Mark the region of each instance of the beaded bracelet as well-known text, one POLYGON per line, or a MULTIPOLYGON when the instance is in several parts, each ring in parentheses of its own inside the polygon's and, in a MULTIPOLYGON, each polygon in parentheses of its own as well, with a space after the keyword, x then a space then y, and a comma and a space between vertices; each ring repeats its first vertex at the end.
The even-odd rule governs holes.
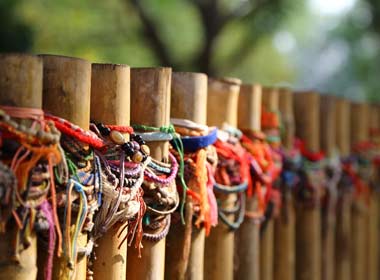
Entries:
MULTIPOLYGON (((180 206, 181 218, 183 224, 184 222, 184 209, 188 187, 184 179, 184 158, 183 160, 184 153, 184 149, 183 144, 179 136, 176 134, 174 126, 171 124, 168 126, 154 127, 150 126, 140 125, 131 125, 137 131, 143 131, 144 133, 149 132, 160 132, 171 135, 173 139, 172 140, 172 144, 174 148, 178 151, 180 160, 179 159, 179 164, 176 174, 178 171, 180 183, 183 189, 182 192, 182 202, 180 206)), ((147 177, 151 177, 152 176, 146 173, 147 177)), ((174 175, 173 180, 176 179, 174 175)), ((156 180, 159 181, 161 180, 156 180)))

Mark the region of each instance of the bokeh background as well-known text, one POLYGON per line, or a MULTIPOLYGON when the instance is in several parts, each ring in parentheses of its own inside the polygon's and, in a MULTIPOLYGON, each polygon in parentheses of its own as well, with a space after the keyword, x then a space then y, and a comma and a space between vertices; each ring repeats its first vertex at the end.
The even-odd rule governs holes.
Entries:
POLYGON ((201 71, 213 76, 236 76, 247 82, 257 82, 267 85, 290 86, 296 89, 314 89, 321 92, 343 96, 356 100, 380 101, 380 1, 375 0, 168 0, 0 0, 0 52, 15 51, 58 54, 81 57, 96 62, 124 63, 135 67, 148 66, 172 66, 175 71, 201 71))

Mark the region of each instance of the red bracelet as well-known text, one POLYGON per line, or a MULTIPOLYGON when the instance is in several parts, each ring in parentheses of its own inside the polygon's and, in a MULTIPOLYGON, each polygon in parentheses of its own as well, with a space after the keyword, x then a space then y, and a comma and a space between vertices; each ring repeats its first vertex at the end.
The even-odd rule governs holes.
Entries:
POLYGON ((93 133, 89 131, 87 131, 72 123, 62 118, 57 117, 49 114, 45 114, 45 119, 53 121, 57 129, 61 131, 61 132, 70 136, 97 149, 101 148, 105 145, 103 141, 93 133))

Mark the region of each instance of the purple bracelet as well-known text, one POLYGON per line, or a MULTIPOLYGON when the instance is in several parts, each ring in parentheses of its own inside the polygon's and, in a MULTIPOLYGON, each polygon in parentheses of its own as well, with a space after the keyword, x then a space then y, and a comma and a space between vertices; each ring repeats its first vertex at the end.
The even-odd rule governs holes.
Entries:
POLYGON ((143 233, 143 238, 151 242, 157 242, 161 240, 166 237, 169 231, 171 223, 171 215, 167 215, 165 218, 165 225, 162 230, 158 233, 143 233))
POLYGON ((146 170, 144 172, 145 177, 146 181, 158 183, 163 185, 167 185, 169 184, 176 178, 178 170, 178 163, 175 158, 171 153, 169 153, 169 157, 170 161, 172 164, 172 169, 170 175, 166 178, 161 178, 156 175, 151 173, 146 170))

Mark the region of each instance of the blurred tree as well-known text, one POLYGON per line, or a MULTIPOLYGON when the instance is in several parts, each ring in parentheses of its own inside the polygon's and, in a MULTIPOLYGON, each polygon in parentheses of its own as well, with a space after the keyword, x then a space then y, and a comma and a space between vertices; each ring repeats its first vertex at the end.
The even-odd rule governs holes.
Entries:
POLYGON ((0 52, 4 52, 17 51, 15 52, 29 51, 32 45, 32 34, 31 30, 23 20, 17 15, 16 10, 19 1, 15 0, 2 0, 0 3, 0 52))
MULTIPOLYGON (((287 10, 289 10, 291 1, 279 0, 184 0, 180 8, 177 2, 177 9, 174 11, 179 14, 187 13, 189 9, 195 10, 200 19, 201 28, 199 36, 204 37, 198 49, 192 56, 191 59, 185 60, 182 58, 178 59, 173 54, 171 44, 173 43, 164 35, 162 26, 166 24, 173 24, 170 22, 163 23, 161 13, 155 13, 157 3, 175 5, 172 1, 126 0, 126 2, 132 5, 138 13, 143 29, 144 38, 149 44, 160 64, 167 65, 171 65, 180 70, 190 70, 201 71, 213 75, 220 72, 217 68, 222 62, 215 63, 214 59, 216 54, 215 48, 221 35, 233 24, 236 32, 241 34, 240 38, 232 37, 230 43, 233 48, 227 56, 224 63, 233 64, 246 58, 252 51, 261 39, 272 34, 283 20, 287 10), (235 40, 238 42, 231 42, 235 40)), ((177 26, 173 39, 181 32, 181 26, 177 26)))
MULTIPOLYGON (((30 50, 35 53, 47 53, 81 57, 91 61, 111 63, 124 63, 135 67, 160 66, 170 66, 176 71, 200 71, 219 76, 233 75, 247 81, 257 81, 268 84, 294 80, 294 71, 289 68, 288 58, 277 51, 272 42, 272 36, 285 20, 291 17, 297 17, 301 0, 106 0, 0 0, 0 14, 5 15, 0 21, 12 15, 14 22, 23 23, 30 35, 28 42, 20 40, 5 50, 10 51, 30 50)), ((23 34, 14 25, 10 26, 8 19, 6 24, 0 25, 0 32, 8 32, 19 35, 23 34)))
POLYGON ((376 0, 363 0, 369 4, 369 8, 370 14, 367 15, 371 18, 370 24, 371 28, 376 32, 380 34, 380 1, 376 0))

